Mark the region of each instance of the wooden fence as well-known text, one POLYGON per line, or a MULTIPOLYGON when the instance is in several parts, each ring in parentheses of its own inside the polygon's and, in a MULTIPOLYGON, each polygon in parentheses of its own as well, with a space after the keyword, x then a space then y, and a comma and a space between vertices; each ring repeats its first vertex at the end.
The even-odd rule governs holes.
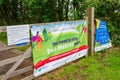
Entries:
MULTIPOLYGON (((0 67, 3 66, 7 65, 8 64, 14 63, 10 69, 3 75, 0 76, 0 80, 6 80, 10 78, 24 73, 29 71, 33 71, 33 66, 32 64, 28 66, 21 69, 17 69, 24 60, 28 58, 31 58, 31 45, 24 53, 17 50, 14 48, 17 48, 17 46, 8 46, 4 44, 1 42, 0 43, 1 45, 2 43, 2 48, 1 46, 0 51, 12 50, 12 51, 17 53, 18 55, 18 56, 10 58, 3 60, 0 61, 0 67)), ((90 55, 93 55, 94 49, 94 42, 93 44, 94 38, 94 26, 93 28, 94 24, 94 8, 89 8, 87 9, 88 23, 88 35, 89 33, 88 38, 88 43, 90 55)), ((22 80, 29 80, 34 79, 34 78, 32 74, 28 76, 21 79, 22 80)), ((6 32, 6 28, 5 26, 1 26, 0 29, 0 33, 2 32, 6 32)), ((44 25, 44 23, 40 23, 42 24, 30 24, 30 26, 37 25, 44 25)), ((32 63, 32 58, 31 61, 32 63)), ((9 54, 11 54, 10 52, 9 54)))

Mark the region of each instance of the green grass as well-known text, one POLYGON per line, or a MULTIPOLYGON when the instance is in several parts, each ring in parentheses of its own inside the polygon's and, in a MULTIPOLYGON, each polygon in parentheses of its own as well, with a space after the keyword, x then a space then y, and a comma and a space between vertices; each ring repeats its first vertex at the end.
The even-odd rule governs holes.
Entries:
POLYGON ((89 57, 80 59, 74 62, 68 64, 56 70, 46 74, 40 77, 39 79, 43 79, 41 78, 45 77, 48 79, 46 80, 120 80, 120 49, 116 48, 112 48, 114 49, 110 49, 97 53, 96 54, 94 57, 89 57), (48 77, 49 75, 50 77, 50 78, 48 77), (52 79, 51 78, 52 76, 52 79))
POLYGON ((1 32, 0 35, 0 41, 1 41, 7 44, 7 33, 5 32, 1 32))
POLYGON ((18 50, 25 52, 30 46, 31 45, 27 45, 23 46, 17 47, 18 50))

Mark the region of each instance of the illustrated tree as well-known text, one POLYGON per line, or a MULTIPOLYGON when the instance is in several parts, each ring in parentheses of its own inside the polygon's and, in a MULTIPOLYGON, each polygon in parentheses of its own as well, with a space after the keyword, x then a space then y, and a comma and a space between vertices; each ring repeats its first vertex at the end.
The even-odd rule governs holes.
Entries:
POLYGON ((83 31, 84 25, 84 23, 80 24, 79 24, 76 29, 79 33, 80 35, 83 31))
POLYGON ((47 30, 46 31, 45 27, 42 33, 44 38, 44 41, 46 41, 50 38, 49 37, 47 30))

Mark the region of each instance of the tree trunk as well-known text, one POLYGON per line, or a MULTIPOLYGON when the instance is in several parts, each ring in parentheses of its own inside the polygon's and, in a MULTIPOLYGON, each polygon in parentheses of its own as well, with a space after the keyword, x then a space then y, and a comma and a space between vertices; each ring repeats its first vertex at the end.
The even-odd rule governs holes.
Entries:
POLYGON ((58 13, 59 21, 62 21, 64 19, 63 16, 63 10, 64 0, 58 0, 58 13))
POLYGON ((65 18, 67 22, 69 20, 68 16, 69 8, 69 4, 70 0, 67 0, 65 10, 65 18))
POLYGON ((17 21, 18 19, 18 9, 17 11, 18 7, 18 0, 12 0, 11 5, 12 3, 12 11, 11 9, 12 13, 12 18, 14 21, 15 22, 19 22, 17 21))

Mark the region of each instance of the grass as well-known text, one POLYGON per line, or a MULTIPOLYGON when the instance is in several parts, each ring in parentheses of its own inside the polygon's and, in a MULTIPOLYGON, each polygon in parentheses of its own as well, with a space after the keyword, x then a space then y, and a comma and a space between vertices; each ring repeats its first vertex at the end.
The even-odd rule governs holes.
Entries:
POLYGON ((120 80, 120 52, 119 54, 120 50, 119 48, 111 48, 113 49, 109 49, 98 53, 96 53, 94 57, 89 57, 80 59, 74 62, 68 64, 56 70, 46 74, 38 78, 40 79, 37 80, 120 80))
POLYGON ((27 45, 23 46, 17 47, 18 50, 25 52, 30 46, 31 45, 27 45))
POLYGON ((1 32, 0 35, 0 41, 1 41, 7 44, 7 33, 5 32, 1 32))

